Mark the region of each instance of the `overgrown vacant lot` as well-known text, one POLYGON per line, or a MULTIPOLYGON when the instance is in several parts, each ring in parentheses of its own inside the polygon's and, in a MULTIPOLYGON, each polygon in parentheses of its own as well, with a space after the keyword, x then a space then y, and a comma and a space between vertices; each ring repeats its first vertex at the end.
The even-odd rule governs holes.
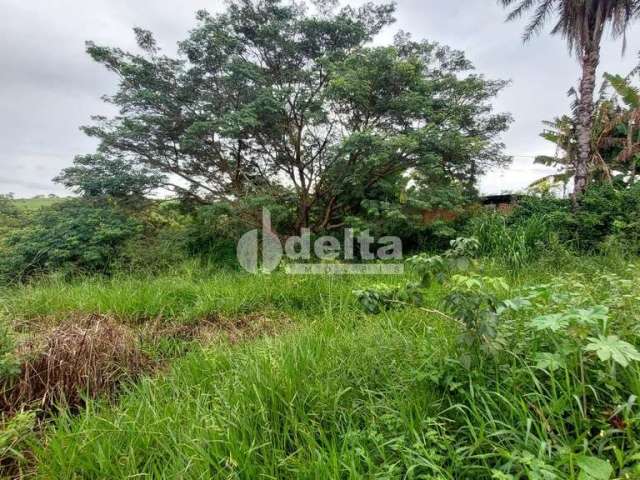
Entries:
POLYGON ((257 276, 231 273, 209 274, 190 267, 163 276, 78 280, 68 283, 53 279, 3 292, 3 315, 13 326, 17 343, 31 332, 67 324, 70 319, 114 322, 137 336, 140 349, 154 365, 121 382, 118 394, 105 393, 70 407, 50 410, 32 433, 14 419, 14 431, 0 445, 14 475, 18 472, 45 478, 415 478, 638 478, 640 455, 637 397, 640 393, 640 379, 637 365, 638 323, 637 265, 599 259, 568 260, 564 266, 539 265, 514 274, 496 265, 479 265, 466 279, 504 278, 509 287, 499 293, 500 311, 496 341, 471 347, 458 342, 467 328, 444 312, 443 300, 452 293, 452 285, 431 284, 420 307, 397 305, 368 315, 353 292, 378 285, 397 286, 418 277, 412 270, 405 278, 257 276))

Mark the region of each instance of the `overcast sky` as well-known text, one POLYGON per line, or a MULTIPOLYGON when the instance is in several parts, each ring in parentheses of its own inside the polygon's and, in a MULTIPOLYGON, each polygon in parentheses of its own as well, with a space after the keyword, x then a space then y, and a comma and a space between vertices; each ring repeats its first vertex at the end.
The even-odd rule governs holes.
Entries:
MULTIPOLYGON (((12 192, 21 197, 52 193, 64 195, 66 191, 50 181, 60 170, 71 163, 74 155, 94 151, 94 141, 84 136, 77 127, 89 123, 90 115, 111 113, 111 109, 100 100, 101 95, 114 93, 117 78, 89 59, 84 50, 84 40, 126 48, 134 48, 132 26, 139 26, 153 31, 160 44, 168 51, 175 52, 175 45, 194 24, 194 12, 200 9, 219 11, 225 4, 219 0, 0 0, 4 20, 0 33, 0 193, 12 192)), ((566 91, 578 82, 579 70, 577 62, 569 56, 561 39, 543 35, 524 46, 520 39, 524 22, 504 24, 505 12, 492 0, 397 0, 397 23, 380 35, 376 43, 389 42, 398 29, 408 31, 417 39, 424 38, 464 50, 480 72, 490 77, 512 80, 513 84, 496 100, 496 110, 510 112, 516 121, 504 136, 508 153, 515 157, 513 166, 506 171, 493 172, 481 181, 481 188, 486 194, 520 189, 545 173, 545 169, 533 165, 533 156, 555 150, 538 136, 542 121, 566 112, 568 107, 566 91)), ((637 63, 640 46, 640 27, 636 26, 628 34, 628 53, 622 58, 620 42, 607 41, 604 46, 601 72, 627 73, 637 63)))

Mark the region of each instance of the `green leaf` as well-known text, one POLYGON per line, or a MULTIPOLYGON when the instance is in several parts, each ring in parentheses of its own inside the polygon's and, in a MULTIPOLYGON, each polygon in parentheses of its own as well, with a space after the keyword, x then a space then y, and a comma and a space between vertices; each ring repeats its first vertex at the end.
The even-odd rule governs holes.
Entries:
POLYGON ((545 352, 536 354, 535 358, 536 362, 536 367, 543 370, 547 370, 553 372, 565 366, 564 358, 560 355, 556 353, 551 353, 545 352))
POLYGON ((503 310, 511 310, 515 312, 531 308, 532 304, 528 299, 520 297, 515 298, 506 300, 503 301, 503 310))
POLYGON ((579 476, 579 480, 609 480, 613 473, 613 469, 609 462, 595 457, 585 456, 578 456, 575 463, 580 467, 581 471, 579 476))
POLYGON ((515 478, 517 478, 510 474, 504 473, 497 470, 492 470, 492 476, 491 478, 495 480, 515 480, 515 478))
POLYGON ((551 314, 537 317, 532 320, 530 324, 536 329, 540 331, 545 330, 550 330, 556 332, 564 329, 569 326, 569 320, 565 315, 561 314, 551 314))
POLYGON ((571 311, 568 315, 571 320, 575 320, 579 323, 586 325, 592 325, 596 324, 600 321, 605 321, 608 317, 609 309, 604 306, 599 305, 588 309, 576 309, 571 311))
POLYGON ((589 337, 590 343, 585 347, 585 351, 590 352, 595 352, 600 360, 604 362, 611 360, 626 368, 631 361, 640 361, 640 352, 632 345, 627 342, 621 340, 616 336, 600 336, 597 338, 589 337))

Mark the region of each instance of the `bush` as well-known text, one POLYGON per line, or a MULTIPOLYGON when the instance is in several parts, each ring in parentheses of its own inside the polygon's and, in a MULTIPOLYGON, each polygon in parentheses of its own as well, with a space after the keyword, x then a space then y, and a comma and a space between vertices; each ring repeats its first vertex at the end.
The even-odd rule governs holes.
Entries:
POLYGON ((236 243, 244 231, 251 229, 234 215, 230 206, 221 204, 201 207, 194 212, 192 220, 186 231, 187 239, 186 246, 189 254, 210 261, 225 263, 234 263, 236 243))
POLYGON ((494 213, 486 214, 470 219, 468 233, 478 238, 482 247, 481 254, 503 259, 513 266, 520 266, 555 247, 590 253, 609 253, 613 250, 635 254, 640 251, 640 185, 629 188, 620 188, 613 185, 592 185, 585 193, 578 208, 575 212, 569 199, 559 199, 549 196, 524 198, 511 214, 505 215, 494 213))
POLYGON ((293 231, 295 219, 295 209, 291 208, 292 203, 288 201, 277 202, 270 198, 255 195, 246 197, 239 203, 218 202, 213 204, 199 207, 192 212, 192 219, 186 230, 188 252, 192 255, 198 257, 207 262, 212 262, 220 265, 237 266, 236 253, 236 246, 239 239, 243 234, 251 230, 262 228, 262 209, 269 210, 271 217, 271 226, 273 231, 280 233, 293 231))
POLYGON ((23 279, 38 273, 49 272, 57 270, 97 272, 108 272, 113 260, 118 256, 125 241, 133 237, 141 231, 140 223, 118 210, 106 204, 100 204, 77 200, 69 200, 41 210, 34 214, 30 224, 13 231, 6 236, 4 249, 0 250, 0 275, 11 280, 23 279))
POLYGON ((537 258, 542 254, 548 252, 550 246, 558 244, 558 229, 552 213, 535 212, 525 215, 521 212, 508 216, 494 212, 490 212, 472 219, 469 224, 470 232, 480 243, 480 254, 493 257, 503 261, 508 265, 515 268, 521 267, 537 258))
POLYGON ((20 211, 14 203, 12 197, 4 195, 0 195, 0 236, 2 232, 19 225, 22 216, 20 211))
POLYGON ((170 201, 150 204, 144 211, 140 212, 140 222, 143 226, 143 232, 127 240, 123 245, 119 257, 114 265, 114 269, 121 271, 154 273, 167 270, 180 264, 188 258, 189 228, 192 220, 180 210, 180 204, 170 201))
POLYGON ((640 224, 638 220, 640 212, 640 185, 635 185, 630 188, 617 188, 612 185, 600 185, 589 189, 584 196, 580 207, 575 216, 575 232, 576 240, 582 249, 591 250, 599 249, 605 242, 615 239, 624 248, 636 253, 640 251, 640 224))

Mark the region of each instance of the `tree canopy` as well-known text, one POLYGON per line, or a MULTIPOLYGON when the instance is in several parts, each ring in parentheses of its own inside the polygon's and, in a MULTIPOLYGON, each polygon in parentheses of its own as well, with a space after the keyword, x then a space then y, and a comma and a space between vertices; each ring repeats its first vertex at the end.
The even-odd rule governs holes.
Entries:
MULTIPOLYGON (((426 41, 413 41, 407 34, 398 34, 392 45, 374 47, 369 43, 379 31, 393 22, 393 5, 366 4, 359 8, 336 8, 329 2, 318 2, 313 8, 277 0, 235 0, 222 14, 197 13, 197 25, 180 45, 177 59, 162 54, 151 32, 135 29, 140 52, 133 53, 88 42, 88 51, 92 58, 120 76, 119 91, 105 99, 119 108, 119 114, 112 118, 97 117, 83 131, 99 140, 99 161, 123 162, 164 175, 163 185, 196 202, 239 201, 252 195, 295 204, 296 216, 293 228, 308 227, 318 231, 341 227, 346 217, 363 215, 366 201, 381 200, 397 203, 411 175, 419 175, 423 189, 452 185, 473 193, 476 179, 486 168, 508 161, 497 138, 507 127, 511 117, 492 112, 491 100, 505 85, 504 81, 489 80, 473 72, 473 66, 461 52, 426 41)), ((78 175, 65 174, 66 185, 78 184, 78 175)))

